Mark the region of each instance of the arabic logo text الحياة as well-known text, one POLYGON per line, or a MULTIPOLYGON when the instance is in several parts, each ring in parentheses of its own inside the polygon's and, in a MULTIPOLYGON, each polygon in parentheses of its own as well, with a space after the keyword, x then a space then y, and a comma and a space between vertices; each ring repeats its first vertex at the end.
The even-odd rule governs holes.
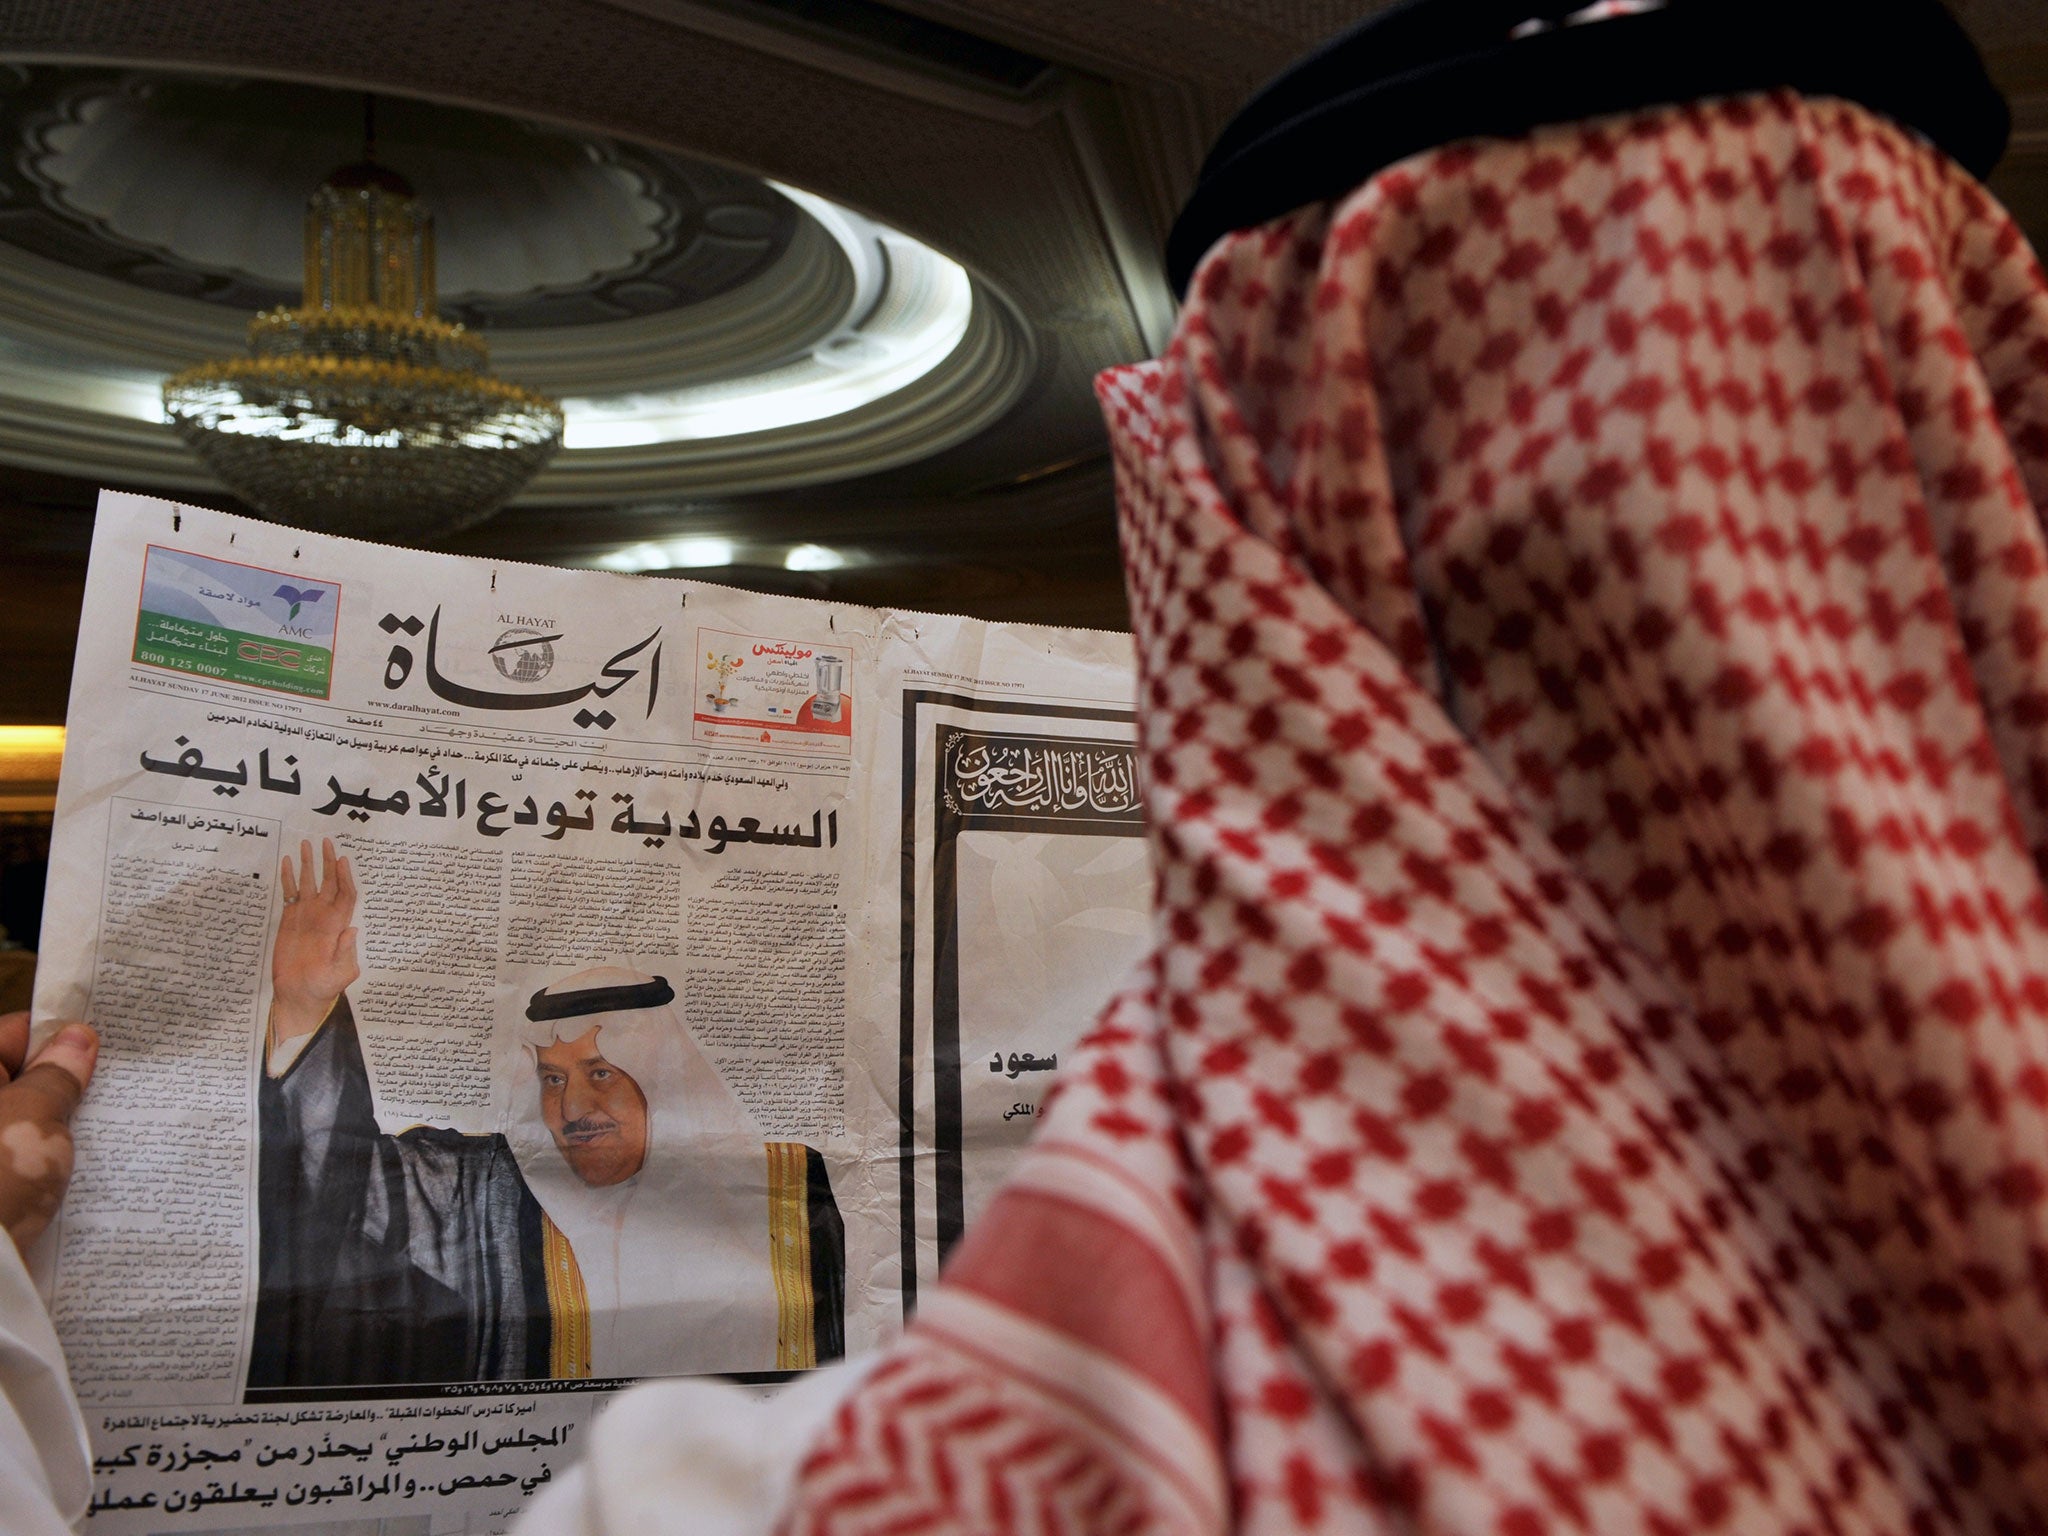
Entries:
POLYGON ((524 683, 539 681, 551 672, 555 659, 552 641, 560 636, 526 628, 513 628, 505 631, 488 651, 498 672, 508 680, 524 683))

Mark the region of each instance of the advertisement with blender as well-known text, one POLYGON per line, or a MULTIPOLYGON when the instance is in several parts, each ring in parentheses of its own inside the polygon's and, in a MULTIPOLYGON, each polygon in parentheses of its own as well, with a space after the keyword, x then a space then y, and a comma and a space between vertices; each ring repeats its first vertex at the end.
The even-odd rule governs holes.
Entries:
POLYGON ((701 742, 738 742, 813 750, 840 756, 851 754, 852 710, 846 654, 813 644, 699 627, 695 646, 699 675, 694 713, 694 739, 701 742))

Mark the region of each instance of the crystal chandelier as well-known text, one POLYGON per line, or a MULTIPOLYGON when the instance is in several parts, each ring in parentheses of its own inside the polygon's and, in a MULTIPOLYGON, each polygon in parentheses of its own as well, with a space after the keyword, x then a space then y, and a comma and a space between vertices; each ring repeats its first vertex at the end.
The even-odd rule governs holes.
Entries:
POLYGON ((272 520, 304 528, 410 542, 429 541, 490 516, 540 469, 561 445, 562 415, 555 401, 489 375, 485 340, 437 317, 432 218, 406 181, 368 159, 332 174, 311 196, 306 214, 302 305, 259 313, 250 321, 248 355, 202 363, 167 378, 162 395, 171 426, 229 488, 272 520))

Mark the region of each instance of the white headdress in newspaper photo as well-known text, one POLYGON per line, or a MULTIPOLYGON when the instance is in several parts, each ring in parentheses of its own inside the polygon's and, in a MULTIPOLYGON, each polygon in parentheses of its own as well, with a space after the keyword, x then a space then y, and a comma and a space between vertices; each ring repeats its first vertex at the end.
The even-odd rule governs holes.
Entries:
POLYGON ((506 1084, 507 1138, 532 1194, 570 1245, 588 1302, 591 1372, 599 1377, 771 1369, 777 1359, 777 1307, 767 1228, 768 1187, 762 1133, 678 1015, 669 981, 613 965, 580 971, 536 991, 526 1005, 520 1051, 505 1058, 525 1079, 506 1084))

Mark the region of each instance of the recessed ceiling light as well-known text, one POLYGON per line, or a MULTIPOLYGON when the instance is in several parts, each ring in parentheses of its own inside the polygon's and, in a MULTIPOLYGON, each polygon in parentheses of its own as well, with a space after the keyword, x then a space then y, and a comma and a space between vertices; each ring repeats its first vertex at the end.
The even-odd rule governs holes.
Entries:
POLYGON ((847 563, 845 558, 839 551, 811 543, 806 543, 792 547, 783 559, 784 568, 791 571, 827 571, 843 568, 847 563))
POLYGON ((733 562, 735 547, 731 540, 713 537, 693 537, 673 541, 666 546, 666 565, 671 568, 697 568, 727 566, 733 562))
POLYGON ((593 563, 605 569, 633 573, 672 569, 690 569, 728 566, 733 562, 735 547, 731 540, 717 537, 696 536, 659 543, 642 542, 598 556, 593 563))

